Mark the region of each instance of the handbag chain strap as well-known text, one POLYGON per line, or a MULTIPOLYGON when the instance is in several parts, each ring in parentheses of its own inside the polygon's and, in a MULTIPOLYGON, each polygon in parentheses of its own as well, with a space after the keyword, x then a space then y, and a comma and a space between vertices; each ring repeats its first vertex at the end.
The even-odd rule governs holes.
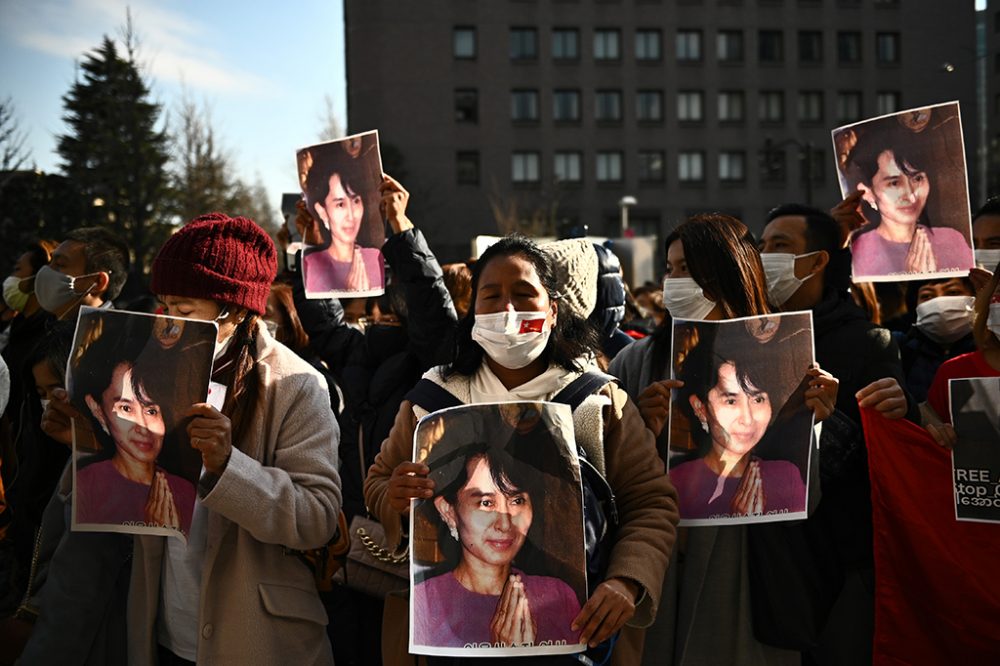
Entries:
POLYGON ((379 561, 396 565, 403 564, 408 561, 408 554, 395 555, 390 551, 379 545, 368 533, 366 529, 362 527, 357 527, 356 532, 362 544, 370 555, 374 558, 379 561))

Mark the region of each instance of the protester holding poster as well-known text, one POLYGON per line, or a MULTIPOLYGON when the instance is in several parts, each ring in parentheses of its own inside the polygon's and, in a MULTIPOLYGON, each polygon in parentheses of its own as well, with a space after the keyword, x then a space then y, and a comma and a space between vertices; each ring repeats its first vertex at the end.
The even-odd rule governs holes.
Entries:
MULTIPOLYGON (((812 412, 805 406, 804 394, 809 378, 804 371, 813 365, 811 314, 791 313, 766 317, 730 320, 721 323, 675 321, 674 326, 675 376, 684 383, 677 393, 670 419, 685 419, 690 426, 687 437, 672 438, 670 473, 679 493, 682 524, 710 524, 708 520, 735 522, 802 519, 805 515, 812 420, 812 412)), ((670 434, 681 434, 676 426, 670 434)))
POLYGON ((974 264, 971 240, 971 227, 961 123, 957 101, 921 109, 914 109, 836 129, 833 136, 843 195, 860 190, 863 194, 862 210, 869 223, 852 234, 853 280, 881 281, 932 277, 967 272, 974 264))
POLYGON ((544 646, 554 652, 578 652, 578 633, 570 628, 586 598, 582 503, 579 470, 573 446, 572 420, 567 406, 542 403, 504 403, 451 408, 422 420, 416 432, 414 458, 428 465, 436 487, 433 499, 416 501, 411 533, 413 541, 412 644, 418 651, 439 654, 518 655, 519 648, 544 646), (455 648, 476 648, 472 652, 455 648))
POLYGON ((320 238, 304 238, 309 245, 304 252, 302 269, 307 295, 316 298, 342 295, 355 297, 381 294, 384 286, 384 262, 379 249, 384 241, 383 221, 378 207, 379 197, 378 189, 382 179, 377 130, 303 149, 297 153, 300 181, 309 212, 320 221, 320 238))
POLYGON ((203 465, 190 537, 186 548, 176 540, 144 535, 136 537, 128 603, 129 663, 143 665, 187 661, 201 663, 236 663, 262 666, 278 663, 333 664, 333 655, 325 629, 327 619, 312 573, 295 552, 324 546, 335 533, 340 503, 337 451, 338 433, 325 380, 309 364, 272 338, 261 319, 277 269, 276 251, 267 233, 250 219, 212 213, 189 222, 168 239, 153 262, 151 286, 167 316, 218 322, 212 381, 227 388, 221 410, 203 401, 187 407, 187 433, 203 465))
MULTIPOLYGON (((527 239, 509 236, 487 249, 473 268, 472 298, 469 313, 459 324, 455 361, 427 372, 424 378, 451 393, 459 403, 471 404, 504 401, 547 401, 581 375, 584 369, 593 370, 591 353, 598 345, 594 331, 583 322, 590 312, 575 312, 571 304, 556 297, 576 284, 557 284, 550 257, 527 239)), ((604 537, 612 551, 602 577, 588 582, 593 592, 569 627, 580 642, 595 647, 627 624, 646 627, 655 615, 662 580, 672 547, 676 518, 675 493, 656 455, 651 434, 642 425, 640 415, 621 390, 611 382, 583 401, 574 413, 576 441, 592 461, 597 461, 617 500, 619 523, 615 533, 604 537)), ((368 475, 365 486, 367 505, 385 527, 388 549, 399 546, 402 534, 400 518, 410 510, 411 499, 425 500, 434 496, 438 487, 425 463, 411 461, 416 420, 428 412, 404 400, 392 430, 368 475)))
MULTIPOLYGON (((665 443, 673 424, 670 418, 671 392, 682 387, 681 380, 670 379, 672 318, 682 318, 714 321, 769 314, 765 275, 756 244, 747 227, 737 219, 719 213, 694 216, 677 227, 666 239, 666 275, 664 281, 664 299, 669 315, 652 335, 623 349, 611 364, 610 371, 621 379, 625 388, 639 404, 645 425, 665 443)), ((645 634, 644 663, 657 664, 673 657, 675 663, 734 663, 763 665, 801 663, 801 653, 766 644, 755 638, 750 600, 745 592, 749 589, 747 531, 771 526, 700 526, 687 531, 685 567, 670 567, 662 594, 664 610, 645 634)), ((804 397, 814 413, 818 422, 833 413, 838 381, 820 369, 803 369, 812 379, 804 397)))

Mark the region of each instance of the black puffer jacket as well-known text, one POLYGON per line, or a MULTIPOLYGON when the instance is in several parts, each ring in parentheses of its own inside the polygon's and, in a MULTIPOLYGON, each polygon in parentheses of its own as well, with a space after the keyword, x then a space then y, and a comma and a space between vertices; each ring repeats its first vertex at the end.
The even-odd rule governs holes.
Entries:
POLYGON ((425 371, 451 359, 457 317, 438 262, 419 230, 414 229, 390 236, 381 250, 392 271, 395 284, 401 289, 407 313, 400 313, 404 326, 372 326, 363 334, 345 324, 341 304, 335 300, 306 300, 301 282, 296 283, 293 293, 300 319, 310 338, 310 345, 333 372, 344 395, 344 408, 339 417, 341 434, 340 453, 344 510, 348 518, 365 513, 363 494, 364 477, 390 430, 403 398, 425 371))
POLYGON ((598 273, 597 296, 595 308, 590 317, 590 321, 600 333, 602 342, 602 350, 609 360, 614 358, 621 349, 632 342, 632 338, 620 330, 619 326, 625 315, 625 290, 621 275, 620 262, 615 254, 601 245, 594 244, 598 260, 598 273))

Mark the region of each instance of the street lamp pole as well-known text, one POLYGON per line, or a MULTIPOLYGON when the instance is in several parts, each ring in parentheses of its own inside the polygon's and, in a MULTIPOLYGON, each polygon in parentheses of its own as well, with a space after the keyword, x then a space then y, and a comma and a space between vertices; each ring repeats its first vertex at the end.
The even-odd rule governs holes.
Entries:
POLYGON ((618 203, 621 214, 621 233, 622 237, 626 237, 629 226, 628 213, 629 208, 638 204, 637 200, 634 196, 626 195, 621 198, 618 203))

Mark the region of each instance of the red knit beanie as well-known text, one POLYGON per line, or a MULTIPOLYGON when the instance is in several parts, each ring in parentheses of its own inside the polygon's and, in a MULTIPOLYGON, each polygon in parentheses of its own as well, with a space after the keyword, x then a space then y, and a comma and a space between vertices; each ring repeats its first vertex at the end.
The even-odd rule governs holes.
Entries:
POLYGON ((196 218, 184 226, 166 241, 153 262, 151 288, 153 294, 180 296, 213 300, 244 308, 260 315, 264 314, 271 285, 277 274, 276 250, 270 237, 253 221, 244 217, 229 217, 221 213, 211 213, 196 218))

